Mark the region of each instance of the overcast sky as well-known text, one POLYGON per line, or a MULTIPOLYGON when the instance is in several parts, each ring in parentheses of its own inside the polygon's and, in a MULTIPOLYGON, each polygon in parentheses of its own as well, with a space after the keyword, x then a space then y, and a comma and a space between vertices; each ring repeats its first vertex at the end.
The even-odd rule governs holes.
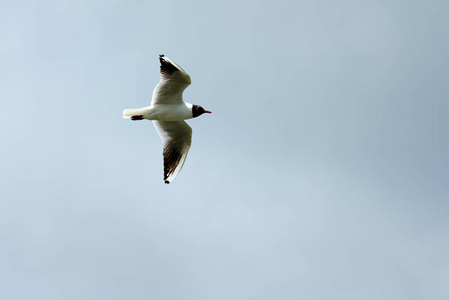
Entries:
POLYGON ((449 18, 449 1, 340 0, 242 1, 4 1, 0 2, 0 154, 0 298, 61 300, 230 299, 449 300, 449 18), (183 170, 169 186, 163 183, 162 142, 150 121, 131 122, 122 118, 122 109, 147 106, 159 77, 158 54, 165 54, 190 74, 193 84, 184 92, 184 99, 214 112, 188 122, 193 129, 192 146, 183 170))

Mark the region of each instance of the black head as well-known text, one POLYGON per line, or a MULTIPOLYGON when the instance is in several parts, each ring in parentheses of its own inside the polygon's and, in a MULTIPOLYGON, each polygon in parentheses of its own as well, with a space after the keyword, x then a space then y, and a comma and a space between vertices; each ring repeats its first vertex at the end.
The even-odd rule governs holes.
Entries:
POLYGON ((192 110, 192 114, 194 119, 195 118, 203 114, 204 113, 211 113, 211 112, 206 110, 202 107, 198 105, 193 105, 192 110))

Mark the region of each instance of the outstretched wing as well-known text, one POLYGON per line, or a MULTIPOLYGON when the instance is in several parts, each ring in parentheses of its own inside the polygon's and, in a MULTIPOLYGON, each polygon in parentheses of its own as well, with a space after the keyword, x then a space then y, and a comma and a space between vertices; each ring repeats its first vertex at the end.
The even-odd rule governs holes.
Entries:
POLYGON ((178 104, 183 102, 182 95, 183 91, 191 84, 191 80, 189 75, 179 66, 174 62, 168 58, 161 54, 159 58, 161 64, 160 71, 161 75, 161 79, 156 87, 153 92, 152 100, 151 104, 178 104))
POLYGON ((152 121, 163 142, 164 172, 164 179, 167 184, 173 180, 181 170, 186 158, 191 145, 192 131, 191 127, 184 121, 152 121))

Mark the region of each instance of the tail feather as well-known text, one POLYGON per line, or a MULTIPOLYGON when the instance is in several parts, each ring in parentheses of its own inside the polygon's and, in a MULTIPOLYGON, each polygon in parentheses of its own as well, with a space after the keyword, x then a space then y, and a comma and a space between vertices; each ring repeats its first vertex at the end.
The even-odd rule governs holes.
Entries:
POLYGON ((136 109, 125 109, 123 112, 123 118, 128 119, 132 117, 132 116, 139 115, 143 115, 145 113, 145 109, 143 108, 140 108, 136 109))

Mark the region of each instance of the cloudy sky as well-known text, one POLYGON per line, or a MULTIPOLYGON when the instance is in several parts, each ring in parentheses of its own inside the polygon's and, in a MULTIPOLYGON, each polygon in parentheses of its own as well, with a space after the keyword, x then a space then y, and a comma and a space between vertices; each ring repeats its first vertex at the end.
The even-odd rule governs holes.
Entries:
POLYGON ((44 299, 48 300, 149 299, 301 299, 372 300, 449 299, 449 87, 449 3, 445 1, 338 0, 244 1, 5 1, 0 2, 0 94, 2 113, 0 125, 0 299, 44 299), (184 93, 184 99, 214 112, 188 122, 193 128, 192 148, 181 173, 169 186, 163 183, 162 142, 149 121, 132 122, 122 119, 122 109, 147 106, 159 77, 158 54, 165 54, 191 74, 192 84, 184 93))

